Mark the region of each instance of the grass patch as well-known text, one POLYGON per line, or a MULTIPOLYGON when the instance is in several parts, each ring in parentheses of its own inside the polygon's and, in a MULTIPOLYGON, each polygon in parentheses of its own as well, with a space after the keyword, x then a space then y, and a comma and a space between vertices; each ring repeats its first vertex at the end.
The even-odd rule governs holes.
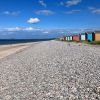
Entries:
POLYGON ((66 42, 71 42, 80 43, 80 41, 75 41, 71 40, 66 42))
POLYGON ((89 44, 96 45, 100 45, 100 41, 91 41, 93 42, 89 42, 89 44))
POLYGON ((67 41, 64 40, 56 39, 58 41, 69 42, 82 43, 94 45, 100 45, 100 41, 91 41, 93 42, 85 41, 75 41, 71 40, 69 41, 65 40, 67 41))
POLYGON ((73 42, 78 43, 82 43, 94 45, 100 45, 100 41, 94 41, 90 42, 86 41, 66 41, 69 42, 73 42))

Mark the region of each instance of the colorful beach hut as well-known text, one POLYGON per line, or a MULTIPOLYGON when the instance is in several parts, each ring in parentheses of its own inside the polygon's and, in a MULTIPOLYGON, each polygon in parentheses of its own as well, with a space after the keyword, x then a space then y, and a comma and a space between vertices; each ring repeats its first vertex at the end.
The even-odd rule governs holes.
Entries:
POLYGON ((70 36, 67 37, 68 41, 70 41, 70 36))
POLYGON ((80 36, 79 35, 75 35, 74 37, 73 35, 73 41, 80 41, 80 36))
POLYGON ((95 41, 100 41, 100 31, 96 31, 95 34, 95 41))
POLYGON ((66 36, 66 40, 67 42, 67 38, 66 36))
POLYGON ((94 32, 87 32, 87 41, 91 41, 90 42, 95 40, 95 36, 94 32))
POLYGON ((70 41, 72 41, 72 36, 70 36, 70 41))
POLYGON ((81 41, 83 41, 87 40, 87 34, 85 33, 81 33, 80 38, 81 41))

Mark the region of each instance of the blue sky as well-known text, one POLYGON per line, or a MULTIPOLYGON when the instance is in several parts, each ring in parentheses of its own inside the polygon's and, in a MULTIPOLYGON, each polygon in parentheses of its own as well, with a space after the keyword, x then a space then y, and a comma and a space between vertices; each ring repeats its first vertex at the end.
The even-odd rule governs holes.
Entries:
POLYGON ((100 1, 98 0, 0 0, 0 38, 43 38, 56 37, 70 33, 71 35, 71 32, 74 32, 87 29, 99 29, 100 27, 100 1))

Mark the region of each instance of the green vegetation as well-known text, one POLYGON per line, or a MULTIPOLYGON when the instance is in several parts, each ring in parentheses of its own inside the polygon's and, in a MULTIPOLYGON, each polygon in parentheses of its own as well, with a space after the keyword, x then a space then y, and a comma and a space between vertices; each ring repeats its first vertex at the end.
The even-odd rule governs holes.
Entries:
POLYGON ((84 43, 94 45, 100 45, 100 41, 90 41, 92 42, 86 41, 81 41, 79 42, 84 43))
POLYGON ((91 41, 93 42, 89 42, 89 44, 96 45, 100 45, 100 41, 91 41))
MULTIPOLYGON (((71 41, 66 41, 64 42, 69 42, 82 43, 94 45, 100 45, 100 41, 91 41, 93 42, 85 41, 77 41, 69 40, 71 41)), ((60 41, 62 40, 59 39, 55 39, 60 41)), ((64 41, 64 40, 63 39, 63 41, 64 41)))

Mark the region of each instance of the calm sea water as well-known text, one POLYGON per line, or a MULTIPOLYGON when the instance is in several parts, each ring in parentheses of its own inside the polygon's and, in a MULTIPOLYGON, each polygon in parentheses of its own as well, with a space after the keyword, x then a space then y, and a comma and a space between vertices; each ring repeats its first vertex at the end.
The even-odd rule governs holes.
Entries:
POLYGON ((54 40, 52 39, 1 39, 0 41, 0 45, 4 45, 13 44, 25 43, 34 42, 45 41, 54 40))

